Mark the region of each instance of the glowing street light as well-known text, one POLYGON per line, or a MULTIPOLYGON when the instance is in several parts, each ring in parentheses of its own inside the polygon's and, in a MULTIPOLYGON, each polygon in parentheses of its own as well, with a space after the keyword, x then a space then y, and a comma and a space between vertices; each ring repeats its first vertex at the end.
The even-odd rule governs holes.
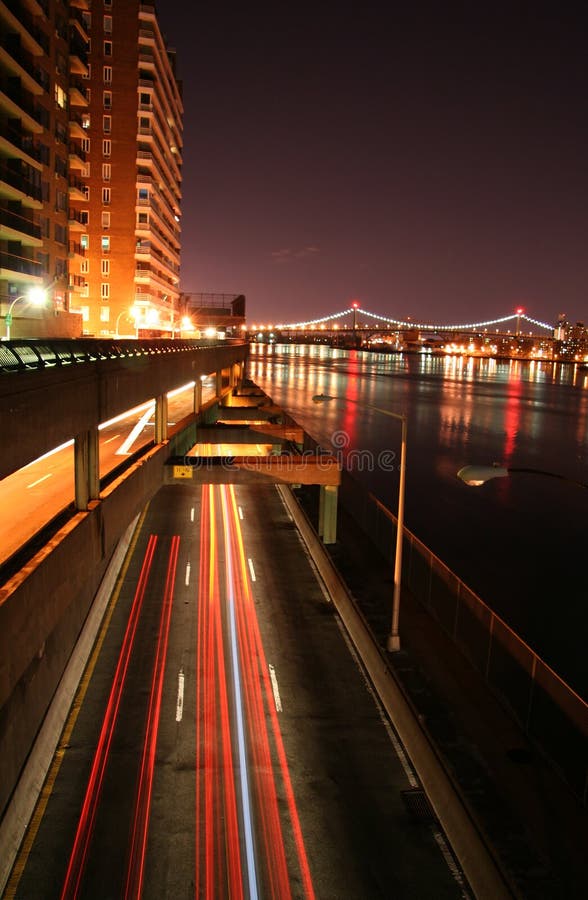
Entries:
POLYGON ((20 301, 24 300, 35 306, 43 306, 47 299, 47 293, 45 289, 41 287, 32 287, 24 294, 20 295, 13 299, 9 306, 8 311, 5 317, 5 323, 6 331, 5 340, 10 340, 12 319, 12 312, 15 305, 20 301))
POLYGON ((372 410, 401 421, 401 450, 399 472, 399 487, 397 517, 397 525, 394 570, 394 583, 391 627, 386 643, 388 651, 395 652, 400 650, 399 623, 399 617, 401 593, 402 559, 404 524, 404 512, 406 468, 407 428, 407 419, 406 415, 347 398, 319 394, 312 397, 313 402, 318 403, 334 400, 353 403, 361 407, 372 410))

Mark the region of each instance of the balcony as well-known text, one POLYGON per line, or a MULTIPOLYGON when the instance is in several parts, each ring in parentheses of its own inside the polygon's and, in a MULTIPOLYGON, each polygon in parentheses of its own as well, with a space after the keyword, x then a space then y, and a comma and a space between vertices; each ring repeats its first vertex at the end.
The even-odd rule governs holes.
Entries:
POLYGON ((87 154, 82 150, 80 146, 73 142, 70 142, 68 148, 68 155, 70 168, 78 170, 84 170, 87 165, 87 154))
POLYGON ((78 77, 73 77, 70 83, 69 92, 70 105, 77 107, 87 107, 88 103, 86 89, 78 77))
POLYGON ((21 89, 8 79, 4 78, 0 81, 0 113, 4 113, 5 117, 9 119, 20 120, 26 129, 33 133, 41 134, 48 123, 48 116, 46 111, 32 102, 30 93, 21 89))
POLYGON ((42 198, 41 186, 33 182, 22 173, 11 169, 2 162, 0 162, 0 195, 13 200, 18 200, 29 206, 40 207, 42 198))
POLYGON ((11 125, 4 120, 0 120, 0 156, 18 157, 32 167, 41 169, 42 163, 41 158, 40 147, 34 143, 31 135, 21 129, 16 125, 11 125))
POLYGON ((86 216, 80 211, 70 207, 68 211, 68 225, 71 230, 84 231, 87 227, 87 223, 86 216))
POLYGON ((14 77, 19 78, 24 87, 33 95, 43 95, 45 88, 45 80, 42 71, 35 62, 31 53, 23 50, 21 46, 14 41, 10 41, 5 38, 5 43, 0 49, 0 59, 6 71, 14 77))
POLYGON ((87 200, 86 191, 86 186, 84 182, 72 175, 70 175, 69 180, 68 190, 70 201, 77 201, 84 202, 87 200))
POLYGON ((42 246, 41 234, 41 230, 40 226, 21 214, 2 207, 0 210, 0 240, 17 241, 26 246, 42 246))
POLYGON ((13 254, 0 251, 0 278, 9 278, 15 275, 23 275, 29 278, 37 279, 42 283, 43 277, 43 270, 41 264, 30 259, 13 254))
POLYGON ((86 258, 86 249, 80 243, 70 240, 68 243, 68 259, 74 259, 75 257, 79 257, 86 258))

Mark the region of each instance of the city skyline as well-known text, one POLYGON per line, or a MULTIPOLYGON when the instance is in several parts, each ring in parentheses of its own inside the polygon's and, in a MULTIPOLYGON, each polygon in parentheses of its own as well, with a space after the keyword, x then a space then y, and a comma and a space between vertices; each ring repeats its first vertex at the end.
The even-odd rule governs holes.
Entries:
POLYGON ((157 6, 161 25, 171 47, 176 47, 178 75, 183 82, 185 108, 181 286, 184 291, 245 293, 249 320, 299 320, 343 308, 354 299, 385 316, 454 322, 503 315, 519 306, 541 320, 554 321, 563 312, 571 322, 584 320, 586 271, 583 236, 588 225, 585 114, 584 16, 535 6, 531 14, 521 5, 473 11, 455 4, 441 12, 425 5, 398 11, 298 5, 285 16, 282 9, 235 10, 228 14, 180 1, 157 6))

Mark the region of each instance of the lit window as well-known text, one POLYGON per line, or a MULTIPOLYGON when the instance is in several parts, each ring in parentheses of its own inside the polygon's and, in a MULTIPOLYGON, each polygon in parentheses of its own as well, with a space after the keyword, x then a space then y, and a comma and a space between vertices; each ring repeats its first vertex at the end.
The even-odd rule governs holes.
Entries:
POLYGON ((81 234, 80 237, 80 246, 86 251, 89 247, 89 235, 87 234, 81 234))
POLYGON ((110 235, 102 235, 101 242, 101 247, 102 253, 110 253, 110 235))
POLYGON ((110 285, 108 282, 105 282, 101 283, 101 298, 104 299, 109 299, 110 295, 110 285))
POLYGON ((110 306, 102 306, 100 309, 100 322, 109 322, 110 318, 110 306))
POLYGON ((61 109, 65 109, 67 105, 67 94, 63 88, 56 84, 55 87, 55 101, 57 106, 61 109))
POLYGON ((90 317, 90 311, 89 306, 82 305, 81 308, 82 318, 84 322, 88 322, 90 317))
POLYGON ((88 113, 82 113, 82 126, 85 130, 90 128, 90 114, 88 113))

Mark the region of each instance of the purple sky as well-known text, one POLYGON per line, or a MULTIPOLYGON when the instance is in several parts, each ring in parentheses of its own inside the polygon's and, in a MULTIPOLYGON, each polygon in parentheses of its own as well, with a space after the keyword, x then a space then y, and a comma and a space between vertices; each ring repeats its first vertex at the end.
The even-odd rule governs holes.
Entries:
POLYGON ((588 78, 586 17, 573 13, 574 4, 506 3, 366 4, 334 3, 244 4, 231 12, 230 5, 169 0, 158 4, 161 25, 171 46, 177 48, 185 102, 182 290, 246 293, 249 321, 297 321, 338 311, 356 297, 366 309, 396 318, 453 324, 508 314, 519 304, 533 317, 552 322, 563 311, 572 321, 587 321, 588 249, 588 78))

